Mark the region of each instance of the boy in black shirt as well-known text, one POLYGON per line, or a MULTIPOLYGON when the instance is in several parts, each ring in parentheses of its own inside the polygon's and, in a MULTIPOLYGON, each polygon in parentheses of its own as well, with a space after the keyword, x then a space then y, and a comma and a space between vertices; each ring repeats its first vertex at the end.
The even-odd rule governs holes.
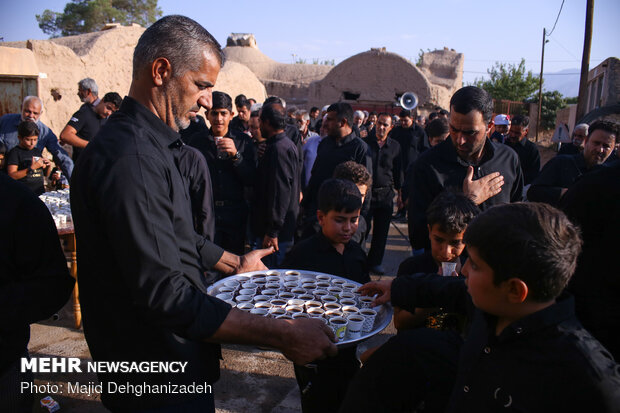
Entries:
POLYGON ((44 177, 49 175, 51 168, 51 163, 46 159, 42 157, 42 151, 36 147, 40 132, 38 127, 35 122, 29 121, 22 121, 18 126, 18 134, 19 144, 8 152, 6 161, 7 167, 7 172, 11 178, 22 182, 32 190, 36 195, 40 195, 45 192, 44 183, 44 177))
MULTIPOLYGON (((458 360, 458 372, 446 412, 487 412, 510 411, 545 412, 617 412, 620 405, 620 369, 607 350, 588 333, 575 317, 573 297, 563 291, 575 270, 582 243, 578 230, 563 213, 544 203, 515 203, 493 207, 477 216, 469 225, 464 237, 469 257, 462 270, 465 280, 456 277, 408 276, 369 284, 360 289, 366 294, 381 294, 374 302, 380 304, 388 301, 405 308, 445 306, 452 310, 470 314, 472 322, 458 360)), ((355 409, 351 403, 348 411, 369 411, 364 409, 355 409)), ((347 397, 347 401, 358 403, 362 400, 347 397)))
MULTIPOLYGON (((320 232, 296 244, 283 261, 282 268, 288 268, 315 271, 341 276, 362 283, 370 281, 365 254, 359 245, 350 241, 356 229, 362 203, 360 192, 352 181, 331 179, 324 182, 319 189, 317 217, 321 228, 320 232)), ((295 365, 295 373, 301 392, 302 409, 304 413, 317 412, 324 413, 337 411, 348 387, 349 383, 359 368, 359 363, 356 357, 356 345, 340 350, 337 356, 324 360, 316 361, 311 365, 303 366, 295 365)))
MULTIPOLYGON (((465 195, 450 191, 445 191, 436 197, 427 210, 427 216, 428 230, 431 248, 420 255, 408 258, 400 264, 397 276, 420 273, 430 274, 428 273, 442 274, 442 262, 449 262, 456 263, 455 272, 460 273, 462 254, 465 248, 463 237, 468 224, 481 210, 465 195)), ((421 327, 426 324, 429 328, 429 315, 435 311, 431 309, 417 309, 414 314, 396 307, 394 307, 394 324, 398 330, 421 327)))

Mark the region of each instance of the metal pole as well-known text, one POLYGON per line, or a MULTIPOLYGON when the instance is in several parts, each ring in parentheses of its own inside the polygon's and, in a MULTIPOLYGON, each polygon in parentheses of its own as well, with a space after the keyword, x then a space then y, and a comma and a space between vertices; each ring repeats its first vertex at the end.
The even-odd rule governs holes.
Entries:
POLYGON ((576 120, 578 123, 582 117, 586 115, 587 102, 588 98, 587 93, 587 85, 589 69, 590 51, 591 47, 593 18, 594 0, 587 0, 586 20, 585 24, 584 45, 582 59, 581 71, 578 102, 576 116, 576 120))
POLYGON ((539 83, 538 104, 538 111, 536 131, 536 137, 535 139, 537 143, 539 139, 539 131, 541 122, 542 102, 542 91, 543 77, 544 55, 546 39, 546 30, 544 27, 543 30, 542 49, 541 64, 539 83))

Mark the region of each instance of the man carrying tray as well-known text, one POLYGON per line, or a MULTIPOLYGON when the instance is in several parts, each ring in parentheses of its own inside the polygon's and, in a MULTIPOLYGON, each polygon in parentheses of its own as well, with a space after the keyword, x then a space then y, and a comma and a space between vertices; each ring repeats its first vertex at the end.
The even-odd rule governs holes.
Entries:
POLYGON ((102 403, 113 412, 214 412, 214 401, 211 392, 180 394, 168 391, 172 385, 213 384, 219 376, 220 342, 228 342, 263 345, 279 349, 294 362, 303 364, 336 352, 331 330, 318 320, 272 320, 244 313, 207 294, 201 278, 205 269, 212 268, 227 274, 264 269, 259 259, 271 253, 272 249, 257 250, 240 257, 226 252, 195 233, 192 224, 190 201, 177 166, 177 159, 182 142, 178 131, 188 126, 191 113, 211 106, 211 93, 222 63, 222 51, 216 40, 196 22, 183 16, 167 16, 150 26, 141 36, 134 52, 132 85, 118 112, 112 115, 80 157, 73 176, 71 199, 79 253, 80 287, 85 336, 94 361, 146 361, 187 363, 179 373, 129 372, 98 372, 98 378, 103 383, 102 403), (110 391, 109 383, 140 387, 145 393, 110 391))

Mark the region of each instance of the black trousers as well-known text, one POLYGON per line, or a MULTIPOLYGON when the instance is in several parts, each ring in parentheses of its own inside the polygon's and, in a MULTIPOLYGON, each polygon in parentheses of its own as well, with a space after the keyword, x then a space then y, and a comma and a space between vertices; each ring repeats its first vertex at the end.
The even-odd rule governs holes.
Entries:
POLYGON ((228 251, 238 255, 243 255, 245 252, 245 246, 248 216, 249 214, 249 209, 247 205, 243 200, 237 203, 228 203, 224 206, 215 206, 215 234, 214 243, 228 251))
POLYGON ((370 210, 370 214, 369 218, 372 219, 372 225, 370 219, 368 222, 372 228, 372 233, 371 246, 368 255, 368 266, 371 267, 381 265, 384 255, 389 229, 393 211, 393 205, 391 199, 389 204, 376 202, 373 198, 370 210))
POLYGON ((295 374, 301 394, 302 413, 337 413, 341 403, 344 398, 351 381, 359 369, 359 362, 356 357, 356 345, 345 349, 341 349, 335 357, 317 361, 311 364, 313 367, 294 365, 295 374))
POLYGON ((459 352, 463 342, 457 332, 428 329, 415 329, 402 332, 393 337, 373 354, 360 370, 351 383, 340 409, 340 413, 400 413, 417 411, 426 413, 443 412, 446 407, 456 379, 459 352))
MULTIPOLYGON (((21 392, 21 382, 34 382, 34 376, 31 371, 21 372, 21 358, 19 358, 14 362, 8 368, 0 373, 0 412, 7 413, 31 413, 33 409, 34 395, 29 391, 21 392)), ((24 350, 22 357, 30 359, 28 351, 24 350)))

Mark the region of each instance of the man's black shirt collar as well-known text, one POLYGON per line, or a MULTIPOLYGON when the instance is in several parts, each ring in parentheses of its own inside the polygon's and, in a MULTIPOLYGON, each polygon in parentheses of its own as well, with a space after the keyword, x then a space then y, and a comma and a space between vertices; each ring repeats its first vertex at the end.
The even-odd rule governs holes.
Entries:
POLYGON ((139 102, 131 97, 127 96, 123 99, 119 112, 125 113, 129 116, 134 118, 137 120, 136 124, 143 125, 145 128, 150 129, 152 137, 163 147, 178 147, 177 140, 180 140, 181 136, 178 132, 175 131, 162 121, 161 119, 139 102))
POLYGON ((447 162, 455 162, 455 161, 464 166, 477 166, 482 164, 493 158, 495 151, 493 144, 488 138, 485 138, 485 143, 483 148, 483 152, 482 156, 478 162, 474 164, 462 159, 458 154, 450 137, 448 138, 436 146, 437 146, 442 158, 447 162))
POLYGON ((348 143, 357 138, 357 135, 353 132, 351 132, 351 133, 342 138, 343 139, 337 140, 329 135, 324 139, 329 139, 333 141, 336 146, 339 147, 343 146, 348 143))

